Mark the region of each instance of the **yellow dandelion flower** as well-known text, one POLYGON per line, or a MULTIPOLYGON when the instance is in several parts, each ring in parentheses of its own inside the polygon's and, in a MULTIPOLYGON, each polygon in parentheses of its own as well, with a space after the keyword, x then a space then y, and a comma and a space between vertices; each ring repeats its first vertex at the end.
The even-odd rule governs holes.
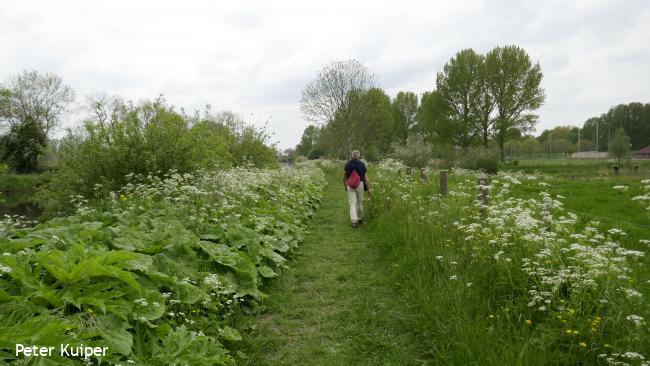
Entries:
POLYGON ((532 321, 528 319, 526 320, 525 321, 527 325, 531 325, 532 323, 532 321))
POLYGON ((583 341, 584 342, 580 342, 579 345, 583 347, 583 348, 587 346, 587 343, 583 341))
POLYGON ((573 330, 573 334, 579 334, 579 331, 577 330, 573 330))
POLYGON ((66 325, 64 329, 67 331, 69 331, 73 329, 74 328, 70 325, 66 325))
POLYGON ((611 346, 607 343, 605 343, 602 345, 606 348, 609 348, 611 346))

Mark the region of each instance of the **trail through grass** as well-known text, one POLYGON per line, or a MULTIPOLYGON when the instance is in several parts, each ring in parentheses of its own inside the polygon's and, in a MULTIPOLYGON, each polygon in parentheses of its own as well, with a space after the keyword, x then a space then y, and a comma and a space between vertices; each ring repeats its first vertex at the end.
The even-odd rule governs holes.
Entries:
POLYGON ((310 233, 302 246, 301 253, 290 262, 291 268, 269 283, 265 291, 269 296, 264 302, 258 315, 252 318, 242 317, 239 321, 251 330, 246 334, 242 347, 248 358, 240 360, 240 364, 257 365, 400 365, 423 364, 416 359, 422 350, 413 349, 419 344, 400 319, 400 311, 403 307, 388 274, 389 265, 379 257, 379 251, 375 250, 371 238, 372 224, 364 224, 358 229, 350 228, 346 196, 338 177, 330 172, 321 207, 310 227, 310 233))

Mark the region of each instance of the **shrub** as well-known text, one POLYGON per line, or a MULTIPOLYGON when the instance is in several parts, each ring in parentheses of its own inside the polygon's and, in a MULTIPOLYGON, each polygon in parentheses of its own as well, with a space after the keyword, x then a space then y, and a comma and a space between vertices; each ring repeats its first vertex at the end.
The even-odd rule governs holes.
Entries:
POLYGON ((309 158, 307 159, 313 160, 321 158, 324 154, 324 152, 322 148, 320 147, 314 147, 309 153, 307 157, 309 158))
POLYGON ((433 156, 432 150, 432 146, 424 140, 423 136, 415 135, 416 136, 409 137, 405 145, 393 144, 393 151, 392 157, 405 163, 407 166, 420 168, 426 166, 433 156))
POLYGON ((484 171, 489 174, 497 174, 498 170, 499 162, 498 158, 486 156, 482 156, 477 158, 476 163, 476 169, 479 170, 484 171))
POLYGON ((499 165, 499 159, 497 151, 486 150, 482 148, 468 149, 457 161, 457 166, 467 169, 477 170, 481 170, 489 174, 497 174, 499 165))
POLYGON ((213 116, 208 113, 201 117, 191 117, 177 112, 160 97, 152 102, 147 101, 137 105, 119 103, 109 118, 87 121, 82 129, 69 132, 59 143, 59 163, 50 183, 40 195, 47 217, 57 212, 65 213, 71 209, 70 197, 80 195, 86 198, 118 190, 127 183, 126 176, 131 174, 161 176, 172 170, 181 173, 191 172, 200 169, 226 168, 236 166, 277 167, 275 149, 266 145, 268 137, 264 130, 260 130, 246 124, 230 112, 213 116))

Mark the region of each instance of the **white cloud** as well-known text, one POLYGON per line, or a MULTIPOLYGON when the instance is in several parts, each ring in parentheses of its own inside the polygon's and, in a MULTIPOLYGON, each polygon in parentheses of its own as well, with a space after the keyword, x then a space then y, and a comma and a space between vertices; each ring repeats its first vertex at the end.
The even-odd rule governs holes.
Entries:
POLYGON ((296 145, 307 122, 301 120, 298 103, 302 87, 311 80, 322 66, 332 60, 355 58, 366 64, 378 77, 380 83, 392 96, 402 89, 420 93, 434 88, 436 72, 459 50, 470 47, 483 53, 498 45, 518 44, 542 65, 547 102, 540 110, 540 129, 560 124, 580 124, 587 118, 604 112, 612 105, 635 101, 650 102, 650 48, 650 6, 643 0, 615 1, 404 1, 398 2, 350 1, 249 1, 233 2, 211 1, 115 1, 109 2, 69 1, 25 1, 4 3, 0 15, 0 81, 26 68, 57 73, 82 96, 98 92, 121 95, 130 99, 151 98, 162 92, 172 104, 191 110, 209 103, 216 109, 233 110, 255 123, 269 122, 269 128, 283 148, 296 145))

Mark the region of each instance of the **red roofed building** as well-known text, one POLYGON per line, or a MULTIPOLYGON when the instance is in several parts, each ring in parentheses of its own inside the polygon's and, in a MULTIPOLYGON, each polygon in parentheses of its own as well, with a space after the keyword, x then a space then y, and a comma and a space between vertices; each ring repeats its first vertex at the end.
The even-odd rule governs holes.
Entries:
POLYGON ((650 159, 650 146, 648 146, 646 147, 636 151, 635 154, 635 159, 650 159))

